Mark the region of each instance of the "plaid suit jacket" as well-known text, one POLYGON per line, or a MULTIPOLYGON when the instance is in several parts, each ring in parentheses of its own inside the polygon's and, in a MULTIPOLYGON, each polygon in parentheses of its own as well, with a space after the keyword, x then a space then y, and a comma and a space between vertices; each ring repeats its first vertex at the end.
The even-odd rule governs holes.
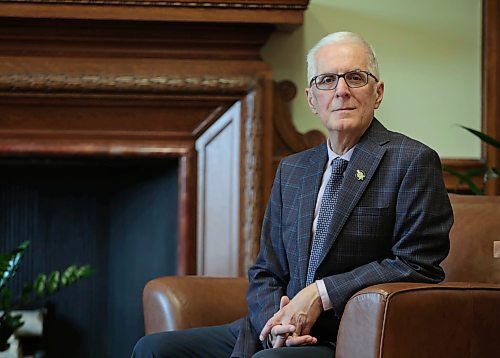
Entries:
MULTIPOLYGON (((449 233, 453 220, 452 210, 443 181, 440 160, 435 152, 423 144, 398 133, 388 131, 378 120, 374 119, 356 147, 346 170, 331 224, 329 241, 315 274, 316 279, 324 280, 333 309, 322 313, 310 333, 323 342, 335 342, 339 321, 347 300, 357 291, 368 286, 385 282, 404 281, 437 283, 445 277, 440 264, 449 252, 449 233)), ((311 231, 318 192, 328 156, 325 144, 283 159, 278 168, 263 223, 259 253, 255 264, 249 271, 250 285, 247 294, 249 316, 231 325, 238 337, 232 357, 246 358, 263 348, 257 337, 265 323, 278 310, 281 296, 294 297, 305 285, 311 241, 311 231)))

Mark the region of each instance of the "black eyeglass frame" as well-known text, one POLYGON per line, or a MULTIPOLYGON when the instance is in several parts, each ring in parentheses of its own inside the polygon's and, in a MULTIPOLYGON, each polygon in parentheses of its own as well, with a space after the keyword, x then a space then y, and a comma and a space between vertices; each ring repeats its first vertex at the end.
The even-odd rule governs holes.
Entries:
POLYGON ((368 80, 369 76, 373 77, 375 81, 375 82, 379 82, 378 78, 370 72, 369 71, 359 70, 352 70, 354 71, 349 71, 342 74, 330 73, 320 74, 315 76, 311 78, 309 85, 309 87, 312 87, 313 82, 315 86, 318 90, 323 90, 325 91, 330 90, 334 90, 337 88, 339 81, 340 83, 340 78, 344 78, 344 80, 346 84, 349 88, 358 88, 366 86, 368 84, 368 80), (336 83, 334 87, 329 89, 323 89, 319 88, 316 82, 316 79, 321 76, 325 76, 326 75, 334 75, 338 77, 336 83), (354 87, 350 85, 349 84, 345 77, 347 74, 356 73, 361 73, 359 72, 364 73, 367 75, 367 82, 360 86, 354 86, 354 87))

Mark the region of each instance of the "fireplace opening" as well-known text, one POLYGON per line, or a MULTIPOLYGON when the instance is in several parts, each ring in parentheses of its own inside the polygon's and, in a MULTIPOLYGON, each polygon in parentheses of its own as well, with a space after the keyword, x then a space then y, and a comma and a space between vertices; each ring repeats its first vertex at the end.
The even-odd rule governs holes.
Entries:
POLYGON ((177 265, 178 199, 178 158, 3 158, 0 162, 0 252, 8 252, 27 239, 32 241, 20 269, 10 287, 15 292, 20 290, 22 284, 32 279, 39 273, 60 270, 72 264, 90 264, 94 271, 92 276, 55 294, 43 302, 27 308, 39 308, 46 305, 48 312, 44 322, 43 349, 48 357, 129 357, 134 344, 144 333, 142 309, 142 289, 147 281, 158 276, 175 274, 177 265))

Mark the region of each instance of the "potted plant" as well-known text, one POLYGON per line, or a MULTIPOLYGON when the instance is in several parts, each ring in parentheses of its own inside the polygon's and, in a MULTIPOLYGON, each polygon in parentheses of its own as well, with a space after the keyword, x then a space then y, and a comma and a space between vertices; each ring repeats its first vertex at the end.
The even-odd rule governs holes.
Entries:
MULTIPOLYGON (((469 188, 472 192, 478 195, 484 195, 484 190, 477 186, 473 180, 474 177, 480 176, 483 178, 483 182, 494 179, 498 179, 500 174, 500 168, 484 166, 480 168, 475 168, 465 172, 460 172, 452 168, 447 166, 443 166, 443 170, 460 179, 460 183, 465 183, 469 188)), ((481 132, 465 126, 459 126, 476 136, 480 139, 487 144, 499 149, 500 149, 500 141, 497 140, 481 132)))
POLYGON ((22 316, 13 312, 15 309, 46 297, 66 287, 91 274, 90 265, 81 266, 71 265, 63 271, 54 271, 49 274, 40 273, 33 281, 24 284, 21 293, 16 296, 13 295, 6 284, 14 277, 20 266, 25 252, 31 242, 25 241, 19 245, 16 249, 9 253, 0 253, 0 342, 0 352, 6 351, 10 345, 8 341, 12 334, 24 324, 22 320, 22 316))

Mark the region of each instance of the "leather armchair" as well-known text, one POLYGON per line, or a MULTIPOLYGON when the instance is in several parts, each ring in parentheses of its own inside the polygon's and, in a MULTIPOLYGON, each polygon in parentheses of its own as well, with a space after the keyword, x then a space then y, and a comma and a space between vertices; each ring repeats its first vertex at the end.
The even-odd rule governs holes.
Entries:
MULTIPOLYGON (((446 274, 446 281, 440 284, 399 283, 387 283, 369 287, 355 294, 347 304, 341 320, 337 342, 336 358, 381 358, 446 357, 463 358, 500 356, 500 346, 498 342, 500 328, 500 248, 500 197, 461 196, 450 194, 455 216, 455 222, 450 235, 451 245, 450 254, 442 264, 446 274)), ((162 331, 226 323, 246 315, 245 291, 248 283, 244 278, 180 277, 162 277, 150 281, 145 287, 143 297, 146 334, 162 331)))

